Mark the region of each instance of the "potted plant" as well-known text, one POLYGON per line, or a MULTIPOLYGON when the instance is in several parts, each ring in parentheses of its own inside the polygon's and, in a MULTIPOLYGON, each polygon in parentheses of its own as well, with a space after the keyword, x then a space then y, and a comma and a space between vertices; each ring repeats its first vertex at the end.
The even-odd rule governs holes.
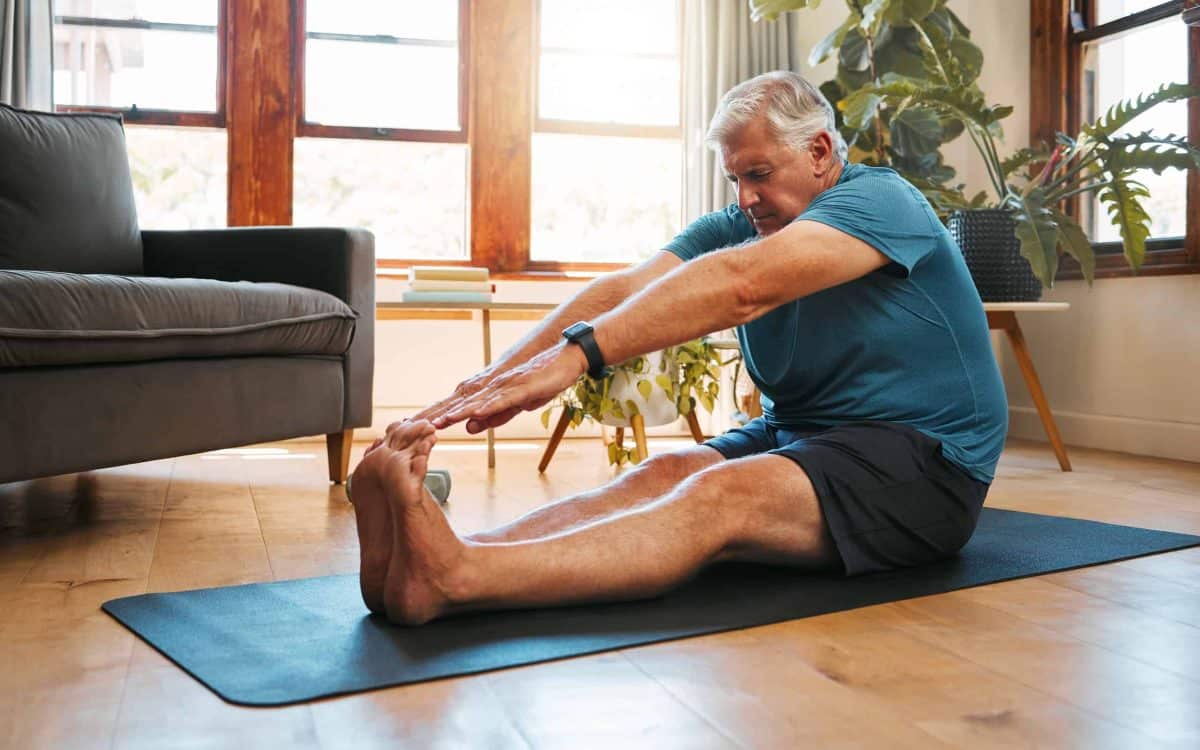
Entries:
MULTIPOLYGON (((573 429, 587 419, 602 424, 621 428, 633 426, 635 415, 644 426, 665 424, 693 413, 699 405, 711 413, 720 391, 720 368, 740 358, 736 353, 725 360, 721 359, 719 349, 705 339, 698 339, 663 351, 630 359, 613 367, 610 375, 599 380, 583 375, 573 387, 560 396, 542 414, 542 425, 548 429, 551 415, 555 408, 563 409, 562 419, 567 420, 573 429)), ((619 467, 628 461, 637 463, 640 459, 636 452, 614 442, 608 445, 609 462, 619 467)))
MULTIPOLYGON (((1094 280, 1095 254, 1080 226, 1062 210, 1064 200, 1094 191, 1120 233, 1127 262, 1137 271, 1143 260, 1151 221, 1141 202, 1150 194, 1134 177, 1136 170, 1184 169, 1200 166, 1200 152, 1182 136, 1119 132, 1140 114, 1161 103, 1188 98, 1200 92, 1183 84, 1167 84, 1152 92, 1118 104, 1073 138, 1060 133, 1054 148, 1022 149, 1007 159, 999 158, 1000 121, 1013 112, 1009 106, 988 106, 975 81, 982 66, 982 54, 967 39, 970 33, 940 0, 847 0, 850 17, 815 48, 809 62, 824 59, 835 47, 839 49, 839 78, 822 86, 841 116, 843 136, 875 147, 868 153, 851 150, 864 163, 888 163, 916 185, 948 221, 984 300, 1037 299, 1055 280, 1061 252, 1076 258, 1089 285, 1094 280), (939 145, 965 131, 985 162, 992 191, 965 198, 962 185, 949 186, 906 168, 910 163, 940 165, 939 145), (871 76, 857 79, 841 70, 847 61, 862 66, 854 50, 864 46, 871 76), (879 48, 884 37, 889 45, 904 38, 903 50, 881 58, 879 48), (912 51, 920 57, 920 72, 913 71, 912 51)), ((757 15, 771 19, 782 11, 815 6, 820 0, 749 0, 757 15)))

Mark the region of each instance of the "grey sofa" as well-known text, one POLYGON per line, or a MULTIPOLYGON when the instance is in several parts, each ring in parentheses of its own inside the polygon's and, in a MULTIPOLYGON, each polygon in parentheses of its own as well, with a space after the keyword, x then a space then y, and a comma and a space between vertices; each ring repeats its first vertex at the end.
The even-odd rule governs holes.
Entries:
POLYGON ((371 423, 374 313, 374 239, 368 231, 349 229, 272 227, 185 231, 139 231, 121 120, 109 115, 35 113, 0 105, 0 483, 293 437, 326 435, 331 481, 345 481, 353 430, 371 423))

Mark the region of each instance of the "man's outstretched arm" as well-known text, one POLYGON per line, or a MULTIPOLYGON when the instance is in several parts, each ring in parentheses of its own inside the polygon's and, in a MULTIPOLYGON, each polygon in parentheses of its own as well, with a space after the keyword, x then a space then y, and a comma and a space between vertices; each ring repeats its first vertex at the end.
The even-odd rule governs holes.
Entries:
POLYGON ((836 229, 811 221, 798 221, 770 236, 754 242, 710 253, 682 266, 594 321, 596 341, 607 362, 618 362, 746 323, 788 302, 858 278, 885 265, 890 261, 873 247, 836 229))
MULTIPOLYGON (((680 266, 593 321, 595 339, 607 363, 615 363, 746 323, 789 301, 853 280, 886 265, 890 260, 873 247, 836 229, 811 221, 799 221, 755 243, 713 252, 680 266)), ((587 369, 586 359, 578 346, 560 343, 495 379, 486 387, 438 415, 433 421, 439 429, 466 419, 471 433, 474 425, 488 425, 498 414, 509 418, 519 411, 539 408, 577 380, 587 369)))
MULTIPOLYGON (((451 395, 427 407, 411 418, 434 420, 476 393, 485 389, 500 376, 527 362, 540 353, 557 345, 562 339, 561 330, 576 322, 593 319, 613 309, 639 290, 652 283, 682 264, 681 259, 663 250, 637 266, 600 277, 553 311, 528 334, 506 351, 484 370, 458 384, 451 395)), ((494 427, 507 421, 518 412, 515 410, 489 422, 486 427, 494 427)), ((472 433, 484 428, 479 425, 473 425, 472 433)))

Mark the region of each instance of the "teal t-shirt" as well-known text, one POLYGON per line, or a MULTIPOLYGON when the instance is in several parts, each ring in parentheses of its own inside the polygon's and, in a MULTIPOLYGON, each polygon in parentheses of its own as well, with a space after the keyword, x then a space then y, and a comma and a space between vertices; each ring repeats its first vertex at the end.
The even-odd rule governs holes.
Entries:
MULTIPOLYGON (((837 184, 818 195, 797 219, 823 223, 869 244, 893 262, 863 277, 787 303, 736 329, 748 373, 761 391, 764 417, 771 426, 793 429, 874 420, 902 423, 942 442, 944 456, 980 481, 991 483, 1006 435, 1008 422, 1006 394, 991 346, 985 312, 958 247, 920 192, 892 170, 847 163, 837 184)), ((757 233, 735 204, 697 219, 665 247, 684 261, 751 239, 757 233)))

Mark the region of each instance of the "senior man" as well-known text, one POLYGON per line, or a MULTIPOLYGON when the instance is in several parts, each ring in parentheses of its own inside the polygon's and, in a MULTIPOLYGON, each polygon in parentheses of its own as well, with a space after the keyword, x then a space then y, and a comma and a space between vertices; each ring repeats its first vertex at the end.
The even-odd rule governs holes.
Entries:
POLYGON ((699 218, 645 264, 598 279, 556 311, 493 366, 459 385, 452 396, 395 425, 368 451, 354 474, 353 491, 361 548, 361 584, 367 607, 399 623, 418 624, 456 612, 652 597, 668 590, 714 561, 739 560, 856 574, 926 563, 953 554, 970 538, 991 481, 1007 430, 1007 406, 981 303, 957 247, 920 193, 891 170, 848 163, 829 102, 799 74, 775 71, 742 83, 723 96, 707 134, 737 192, 737 204, 699 218), (650 459, 602 488, 545 505, 501 528, 465 538, 455 534, 422 483, 438 429, 463 421, 472 434, 505 423, 520 411, 539 409, 585 373, 600 374, 606 365, 736 326, 749 374, 762 391, 763 416, 703 444, 650 459))

